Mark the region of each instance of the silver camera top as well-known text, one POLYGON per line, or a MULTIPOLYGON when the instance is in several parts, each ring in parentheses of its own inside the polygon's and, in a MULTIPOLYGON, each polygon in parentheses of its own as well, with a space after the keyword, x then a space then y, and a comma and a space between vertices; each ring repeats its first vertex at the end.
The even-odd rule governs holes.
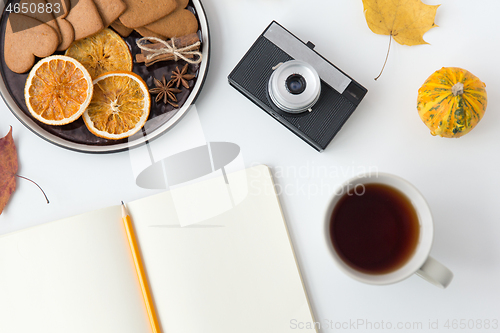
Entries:
POLYGON ((316 70, 322 80, 338 92, 342 94, 353 80, 339 70, 328 61, 317 53, 311 48, 299 40, 280 25, 273 22, 262 36, 267 39, 289 55, 295 60, 299 60, 309 64, 316 70))

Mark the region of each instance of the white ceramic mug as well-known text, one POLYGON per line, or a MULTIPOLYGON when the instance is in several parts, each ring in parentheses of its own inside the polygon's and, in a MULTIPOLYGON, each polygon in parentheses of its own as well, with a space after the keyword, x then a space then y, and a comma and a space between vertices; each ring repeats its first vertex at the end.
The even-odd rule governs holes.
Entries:
POLYGON ((343 272, 344 271, 348 276, 365 283, 379 285, 392 284, 403 280, 414 274, 416 274, 435 285, 442 288, 446 288, 453 278, 453 273, 447 268, 429 255, 432 246, 434 229, 432 215, 429 207, 423 196, 412 184, 401 178, 390 174, 380 173, 358 176, 347 181, 337 190, 327 206, 324 219, 325 223, 325 236, 327 245, 334 260, 343 272), (340 198, 348 191, 354 195, 359 195, 355 192, 362 193, 363 185, 373 183, 386 185, 396 189, 403 193, 411 202, 418 216, 419 224, 419 239, 415 250, 412 256, 400 268, 385 274, 369 274, 361 272, 351 267, 343 261, 336 251, 332 243, 330 236, 330 226, 332 213, 340 198))

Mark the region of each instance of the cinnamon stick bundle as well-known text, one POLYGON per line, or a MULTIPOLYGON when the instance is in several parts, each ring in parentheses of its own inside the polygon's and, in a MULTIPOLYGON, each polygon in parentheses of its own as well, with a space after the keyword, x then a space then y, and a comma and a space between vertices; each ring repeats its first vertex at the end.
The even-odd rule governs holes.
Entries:
MULTIPOLYGON (((174 60, 176 55, 172 54, 161 54, 150 59, 146 59, 150 55, 154 53, 150 51, 142 50, 142 52, 136 55, 136 63, 144 63, 148 66, 161 61, 174 60)), ((181 37, 177 38, 173 38, 167 41, 170 46, 174 45, 177 49, 189 47, 191 45, 195 44, 200 41, 198 34, 194 33, 181 37)), ((148 48, 159 50, 165 47, 162 43, 146 44, 148 48)), ((199 45, 188 50, 191 51, 199 50, 199 45)), ((184 55, 190 59, 194 57, 193 55, 184 55)))

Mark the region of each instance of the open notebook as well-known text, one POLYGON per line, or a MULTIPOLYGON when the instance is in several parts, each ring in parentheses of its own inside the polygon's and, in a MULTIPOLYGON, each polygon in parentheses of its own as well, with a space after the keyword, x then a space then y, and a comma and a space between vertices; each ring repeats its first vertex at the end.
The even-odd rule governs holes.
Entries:
MULTIPOLYGON (((226 175, 225 180, 236 184, 244 178, 245 196, 238 205, 233 202, 233 208, 199 223, 182 226, 177 211, 186 211, 172 190, 127 204, 136 231, 163 333, 238 333, 293 332, 291 322, 314 322, 269 170, 265 165, 226 175)), ((118 205, 0 237, 0 332, 53 333, 102 332, 139 333, 151 331, 121 217, 121 207, 118 205)), ((192 190, 207 193, 220 179, 215 178, 186 186, 192 190)), ((215 189, 210 201, 215 202, 220 196, 215 189)), ((194 204, 190 210, 199 212, 194 204)))

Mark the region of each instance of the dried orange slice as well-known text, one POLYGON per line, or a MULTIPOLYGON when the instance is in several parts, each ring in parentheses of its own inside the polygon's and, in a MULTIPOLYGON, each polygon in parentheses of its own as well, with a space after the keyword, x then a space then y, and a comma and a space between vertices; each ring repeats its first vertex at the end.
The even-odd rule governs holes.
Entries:
POLYGON ((83 39, 73 42, 64 55, 77 59, 89 72, 93 79, 102 74, 113 71, 131 71, 133 66, 132 56, 127 44, 119 35, 110 29, 104 29, 98 33, 83 39))
POLYGON ((115 140, 126 138, 138 132, 144 125, 148 118, 150 110, 150 95, 146 84, 141 77, 136 74, 131 72, 120 71, 102 74, 94 80, 94 92, 92 101, 83 115, 83 119, 89 131, 98 136, 103 138, 115 140))
POLYGON ((92 80, 89 73, 79 62, 72 58, 64 56, 52 56, 40 60, 32 69, 27 79, 24 94, 27 107, 33 117, 43 123, 51 125, 64 125, 73 122, 81 116, 90 102, 93 94, 93 87, 92 80))

